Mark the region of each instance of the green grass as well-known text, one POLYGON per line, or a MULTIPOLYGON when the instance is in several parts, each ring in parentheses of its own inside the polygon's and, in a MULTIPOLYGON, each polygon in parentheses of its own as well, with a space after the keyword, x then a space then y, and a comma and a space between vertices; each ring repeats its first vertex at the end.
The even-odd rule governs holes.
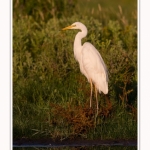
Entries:
POLYGON ((133 23, 136 24, 137 18, 137 11, 136 13, 137 5, 137 1, 135 0, 132 1, 128 0, 124 0, 116 1, 118 0, 112 1, 105 0, 107 1, 101 0, 83 0, 78 2, 76 7, 77 7, 79 11, 78 12, 80 16, 81 12, 83 14, 86 16, 93 16, 99 20, 99 21, 105 25, 110 21, 108 20, 117 20, 124 24, 129 24, 133 23))
MULTIPOLYGON (((137 138, 137 46, 136 1, 132 1, 127 10, 125 9, 128 3, 122 0, 118 5, 117 0, 112 4, 104 3, 104 1, 99 2, 102 8, 100 15, 98 15, 98 1, 89 1, 82 7, 84 1, 76 3, 76 10, 73 9, 73 15, 69 17, 65 17, 62 9, 62 17, 53 16, 46 21, 34 16, 22 13, 18 17, 14 10, 13 31, 13 138, 16 139, 24 137, 31 138, 50 138, 63 140, 67 138, 81 138, 94 139, 98 138, 105 139, 126 139, 137 138), (89 41, 99 50, 109 70, 109 92, 106 96, 102 94, 99 96, 100 108, 98 117, 95 120, 95 105, 90 111, 89 107, 90 86, 85 77, 80 72, 78 64, 74 59, 73 50, 73 43, 75 35, 78 31, 72 31, 62 32, 61 28, 71 24, 76 21, 82 21, 87 27, 89 32, 86 38, 81 42, 89 41), (79 13, 81 8, 84 13, 79 13), (92 7, 94 10, 93 14, 91 11, 92 7), (118 6, 120 4, 120 11, 118 6)), ((16 4, 16 12, 19 11, 16 4)), ((93 105, 95 102, 95 98, 93 98, 93 105)))

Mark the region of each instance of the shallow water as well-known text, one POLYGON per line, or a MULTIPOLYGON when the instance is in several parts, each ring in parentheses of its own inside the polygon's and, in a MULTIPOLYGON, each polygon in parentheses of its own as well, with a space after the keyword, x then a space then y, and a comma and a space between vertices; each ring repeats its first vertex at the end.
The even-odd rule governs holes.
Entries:
POLYGON ((76 150, 88 150, 93 149, 97 150, 98 149, 102 149, 107 150, 105 149, 114 150, 124 150, 129 149, 133 150, 137 149, 137 140, 98 140, 79 140, 73 141, 69 140, 63 141, 59 141, 45 140, 44 139, 39 141, 40 140, 31 140, 27 139, 29 140, 22 140, 14 141, 13 145, 13 149, 19 149, 23 150, 32 149, 36 149, 41 150, 48 149, 52 150, 53 149, 60 149, 69 150, 67 149, 76 150))
POLYGON ((54 148, 53 146, 53 148, 45 147, 46 148, 42 147, 16 147, 12 149, 15 150, 137 150, 137 146, 92 146, 88 147, 84 146, 81 146, 77 147, 58 147, 54 148))

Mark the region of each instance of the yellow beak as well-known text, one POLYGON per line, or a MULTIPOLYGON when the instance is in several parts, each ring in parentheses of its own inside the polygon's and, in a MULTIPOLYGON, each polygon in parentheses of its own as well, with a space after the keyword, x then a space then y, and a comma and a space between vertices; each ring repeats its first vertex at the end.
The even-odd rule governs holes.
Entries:
POLYGON ((72 25, 71 25, 62 29, 63 30, 67 30, 72 28, 76 26, 72 25))

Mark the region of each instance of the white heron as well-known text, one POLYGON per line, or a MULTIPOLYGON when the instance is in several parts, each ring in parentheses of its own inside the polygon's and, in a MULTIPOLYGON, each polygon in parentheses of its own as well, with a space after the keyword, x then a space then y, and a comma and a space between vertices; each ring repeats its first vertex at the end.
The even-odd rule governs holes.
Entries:
POLYGON ((62 29, 63 30, 73 29, 77 29, 82 30, 76 34, 74 42, 74 56, 75 58, 78 62, 80 66, 80 70, 82 74, 86 76, 87 79, 90 84, 91 88, 90 101, 90 109, 92 105, 92 99, 93 83, 95 87, 95 93, 97 105, 97 113, 99 108, 98 105, 97 92, 98 90, 100 94, 101 92, 101 91, 105 94, 109 93, 108 92, 108 75, 107 68, 99 52, 98 51, 91 43, 87 42, 86 42, 82 45, 81 41, 82 39, 82 38, 86 37, 87 33, 87 29, 85 25, 80 22, 76 22, 71 25, 62 29))

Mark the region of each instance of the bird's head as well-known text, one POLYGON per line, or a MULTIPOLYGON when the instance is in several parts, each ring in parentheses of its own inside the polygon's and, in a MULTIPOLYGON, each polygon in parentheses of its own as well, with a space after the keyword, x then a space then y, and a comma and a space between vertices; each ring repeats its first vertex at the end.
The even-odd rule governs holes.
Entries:
POLYGON ((85 25, 80 22, 76 22, 71 25, 62 29, 63 30, 74 29, 78 29, 83 30, 85 27, 86 29, 85 25))

